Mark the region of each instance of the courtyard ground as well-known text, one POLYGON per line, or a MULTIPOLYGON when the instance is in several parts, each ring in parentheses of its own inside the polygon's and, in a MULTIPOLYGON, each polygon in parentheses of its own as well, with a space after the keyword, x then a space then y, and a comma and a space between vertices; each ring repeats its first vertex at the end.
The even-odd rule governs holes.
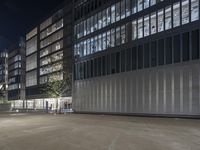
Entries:
POLYGON ((80 115, 76 114, 70 115, 61 115, 31 114, 16 114, 0 113, 0 150, 200 150, 200 120, 168 118, 156 118, 134 117, 114 116, 92 115, 80 115))

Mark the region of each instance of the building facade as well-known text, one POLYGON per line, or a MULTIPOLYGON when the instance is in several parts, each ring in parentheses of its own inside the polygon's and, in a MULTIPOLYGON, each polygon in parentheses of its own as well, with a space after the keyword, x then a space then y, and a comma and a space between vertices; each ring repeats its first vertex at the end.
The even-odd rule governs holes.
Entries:
POLYGON ((199 28, 199 0, 103 0, 76 0, 74 3, 74 18, 75 22, 74 31, 74 54, 75 64, 74 69, 73 108, 77 112, 124 114, 149 115, 200 115, 200 77, 199 28))
POLYGON ((12 105, 12 109, 13 108, 17 107, 26 108, 25 93, 25 40, 22 38, 21 38, 19 43, 18 43, 10 48, 8 54, 8 89, 8 100, 11 101, 12 105))
POLYGON ((8 86, 8 51, 6 50, 2 50, 0 53, 0 97, 1 101, 4 101, 8 99, 8 90, 7 92, 8 86))
MULTIPOLYGON (((48 99, 44 93, 44 89, 45 85, 52 76, 59 80, 63 80, 63 71, 67 71, 71 73, 72 69, 72 35, 73 31, 72 24, 72 3, 67 0, 62 3, 59 7, 39 24, 29 32, 26 36, 26 97, 29 108, 33 108, 42 109, 46 107, 46 101, 55 108, 55 99, 48 99)), ((66 102, 71 102, 71 94, 69 95, 65 95, 65 97, 61 103, 66 102)))

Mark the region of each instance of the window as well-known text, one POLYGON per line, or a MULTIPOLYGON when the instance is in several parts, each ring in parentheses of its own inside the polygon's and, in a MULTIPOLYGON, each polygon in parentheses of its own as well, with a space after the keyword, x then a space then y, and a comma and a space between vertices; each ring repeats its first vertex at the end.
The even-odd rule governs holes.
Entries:
POLYGON ((111 22, 111 9, 110 8, 111 7, 107 8, 106 15, 107 13, 107 24, 108 26, 111 22))
POLYGON ((124 19, 126 16, 126 12, 125 8, 126 4, 126 0, 122 0, 121 3, 121 19, 124 19))
POLYGON ((110 48, 111 46, 111 32, 109 31, 107 31, 107 48, 110 48))
POLYGON ((28 40, 32 38, 33 36, 37 35, 37 28, 34 28, 33 30, 26 35, 26 40, 28 40))
POLYGON ((172 38, 170 37, 166 39, 165 42, 165 56, 166 58, 165 57, 166 63, 167 64, 171 64, 172 62, 172 38))
POLYGON ((136 70, 137 68, 137 47, 133 47, 132 52, 132 70, 136 70))
POLYGON ((103 25, 102 18, 102 13, 100 11, 98 14, 98 29, 101 29, 103 25))
POLYGON ((142 10, 143 10, 143 0, 138 0, 138 12, 142 10))
POLYGON ((121 59, 120 63, 122 64, 120 66, 121 70, 120 68, 121 72, 125 72, 126 64, 126 60, 125 62, 126 58, 126 51, 122 50, 124 51, 121 51, 120 56, 121 56, 120 61, 121 59))
POLYGON ((31 72, 26 73, 26 87, 28 87, 32 86, 37 85, 37 71, 36 70, 31 72))
POLYGON ((33 38, 27 42, 26 47, 26 56, 27 56, 37 51, 37 36, 33 38))
POLYGON ((138 69, 142 69, 143 67, 143 47, 144 46, 140 45, 138 47, 138 54, 137 52, 138 56, 138 69))
POLYGON ((106 45, 106 33, 103 33, 103 50, 105 50, 107 46, 106 45))
POLYGON ((129 71, 131 70, 131 62, 132 64, 131 59, 131 49, 127 49, 126 52, 126 60, 125 58, 126 62, 126 70, 129 71))
POLYGON ((142 38, 143 36, 143 18, 139 18, 138 21, 138 38, 142 38))
POLYGON ((150 54, 151 58, 150 60, 151 62, 151 67, 155 67, 157 64, 157 42, 151 42, 151 56, 150 54))
POLYGON ((191 0, 191 21, 195 21, 199 19, 199 0, 191 0))
POLYGON ((132 0, 132 14, 133 14, 137 12, 137 0, 132 0))
POLYGON ((120 19, 120 3, 119 1, 116 5, 116 21, 119 21, 120 19))
POLYGON ((165 30, 171 29, 172 25, 172 21, 171 17, 172 19, 171 14, 171 6, 170 6, 166 8, 165 9, 165 30))
POLYGON ((164 41, 165 40, 162 39, 158 40, 158 65, 164 65, 164 41))
POLYGON ((98 51, 102 51, 102 36, 101 33, 98 37, 98 51))
POLYGON ((90 47, 91 44, 90 41, 91 43, 90 39, 87 39, 87 55, 91 54, 91 50, 90 49, 91 45, 90 47))
POLYGON ((117 27, 116 30, 116 44, 117 46, 120 45, 120 40, 121 42, 120 37, 120 27, 117 27))
POLYGON ((150 52, 149 43, 146 43, 144 46, 144 67, 147 68, 148 68, 150 64, 149 60, 150 56, 150 52))
POLYGON ((33 69, 37 68, 37 54, 33 54, 35 55, 32 55, 26 58, 26 71, 29 71, 33 69))
POLYGON ((148 8, 149 6, 149 4, 150 0, 144 0, 144 9, 148 8))
POLYGON ((164 9, 158 11, 158 32, 162 32, 164 29, 164 21, 163 10, 164 9))
POLYGON ((95 32, 94 31, 94 17, 93 15, 90 19, 91 23, 91 33, 95 32))
POLYGON ((103 9, 102 15, 103 25, 102 25, 104 28, 107 24, 107 11, 106 13, 107 9, 105 9, 104 11, 103 9))
POLYGON ((115 21, 115 15, 116 17, 115 13, 115 9, 116 9, 115 5, 112 5, 111 8, 111 23, 114 23, 115 21))
POLYGON ((192 45, 191 43, 192 47, 192 59, 198 59, 199 57, 199 30, 195 30, 193 31, 192 32, 192 45))
POLYGON ((183 25, 189 23, 189 0, 183 0, 182 3, 182 23, 183 25))
POLYGON ((173 53, 174 57, 174 63, 176 63, 180 62, 180 35, 176 35, 175 37, 174 35, 173 42, 173 49, 174 55, 173 53))
POLYGON ((126 16, 130 16, 131 12, 131 0, 126 0, 126 16))
MULTIPOLYGON (((87 34, 90 34, 91 32, 91 21, 89 17, 87 20, 87 34)), ((82 29, 82 31, 83 31, 83 30, 82 29)))
POLYGON ((144 17, 144 35, 145 37, 149 35, 149 29, 150 28, 149 24, 150 26, 149 21, 149 15, 148 15, 144 17))
POLYGON ((133 29, 132 34, 132 40, 136 40, 137 38, 137 21, 136 20, 132 22, 132 31, 133 29))
POLYGON ((124 25, 122 26, 121 27, 121 44, 124 44, 126 41, 126 26, 124 25))
POLYGON ((111 47, 114 47, 115 45, 115 29, 111 29, 111 47))
POLYGON ((188 33, 184 33, 182 36, 182 60, 184 61, 188 61, 190 58, 190 52, 189 49, 190 51, 190 47, 189 44, 190 46, 189 41, 189 33, 187 32, 188 33))
POLYGON ((97 13, 94 17, 94 30, 95 32, 98 28, 98 17, 97 13))
POLYGON ((181 26, 180 25, 180 2, 176 3, 173 5, 173 27, 181 26))
POLYGON ((156 0, 151 0, 151 6, 152 6, 156 4, 156 0))
POLYGON ((151 14, 151 34, 155 34, 157 32, 157 28, 156 17, 156 13, 152 13, 154 14, 151 14))

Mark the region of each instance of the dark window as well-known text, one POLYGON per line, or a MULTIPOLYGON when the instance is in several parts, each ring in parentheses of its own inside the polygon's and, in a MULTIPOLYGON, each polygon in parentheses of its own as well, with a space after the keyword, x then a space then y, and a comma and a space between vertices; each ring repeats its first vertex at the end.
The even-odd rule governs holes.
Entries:
POLYGON ((124 49, 121 53, 121 72, 125 72, 125 52, 124 49))
POLYGON ((94 77, 94 61, 92 59, 90 63, 91 67, 91 77, 94 77))
POLYGON ((182 60, 184 61, 188 61, 190 57, 189 50, 189 33, 184 33, 182 36, 182 60))
POLYGON ((174 63, 176 63, 180 62, 180 35, 176 35, 175 37, 174 35, 173 45, 174 59, 174 63))
POLYGON ((119 73, 120 71, 120 52, 117 52, 116 55, 116 73, 119 73))
POLYGON ((94 60, 94 77, 97 77, 98 75, 98 62, 96 58, 94 60))
POLYGON ((162 39, 158 41, 158 65, 164 65, 164 40, 162 39))
POLYGON ((112 54, 111 55, 111 74, 115 74, 116 72, 116 54, 114 53, 112 54))
POLYGON ((87 78, 87 73, 86 66, 86 62, 83 63, 84 73, 84 79, 87 78))
POLYGON ((98 58, 98 76, 101 76, 102 74, 102 63, 101 58, 102 57, 98 58))
POLYGON ((192 59, 198 59, 199 57, 199 30, 194 30, 196 31, 192 31, 192 59))
POLYGON ((106 73, 104 72, 106 72, 105 61, 105 56, 103 56, 102 59, 102 74, 104 77, 106 73))
POLYGON ((166 60, 166 64, 171 64, 172 62, 172 38, 170 37, 166 39, 165 50, 166 60))
POLYGON ((90 78, 91 76, 91 68, 90 61, 87 61, 87 78, 90 78))
POLYGON ((157 52, 156 41, 155 42, 151 42, 151 67, 155 67, 157 64, 157 55, 156 57, 157 52))
POLYGON ((149 64, 150 52, 149 47, 149 43, 146 43, 144 46, 144 67, 147 68, 150 66, 149 64))
POLYGON ((132 52, 132 70, 136 70, 137 68, 137 47, 133 47, 132 52))
POLYGON ((106 59, 107 57, 106 62, 107 74, 108 76, 111 72, 110 69, 111 71, 111 66, 110 55, 107 55, 106 59))
POLYGON ((141 45, 139 46, 138 47, 138 69, 142 69, 143 67, 143 46, 141 45))
POLYGON ((129 71, 131 70, 131 49, 127 49, 126 52, 126 70, 129 71))

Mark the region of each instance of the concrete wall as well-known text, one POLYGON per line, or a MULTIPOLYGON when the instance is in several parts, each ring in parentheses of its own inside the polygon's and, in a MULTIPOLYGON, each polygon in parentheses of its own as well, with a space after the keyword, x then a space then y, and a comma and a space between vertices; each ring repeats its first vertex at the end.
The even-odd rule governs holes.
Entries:
POLYGON ((166 115, 200 115, 200 62, 192 62, 186 63, 166 66, 130 72, 112 75, 103 77, 80 81, 75 81, 73 91, 73 109, 77 112, 90 112, 94 113, 98 112, 103 113, 110 113, 133 114, 166 115))

